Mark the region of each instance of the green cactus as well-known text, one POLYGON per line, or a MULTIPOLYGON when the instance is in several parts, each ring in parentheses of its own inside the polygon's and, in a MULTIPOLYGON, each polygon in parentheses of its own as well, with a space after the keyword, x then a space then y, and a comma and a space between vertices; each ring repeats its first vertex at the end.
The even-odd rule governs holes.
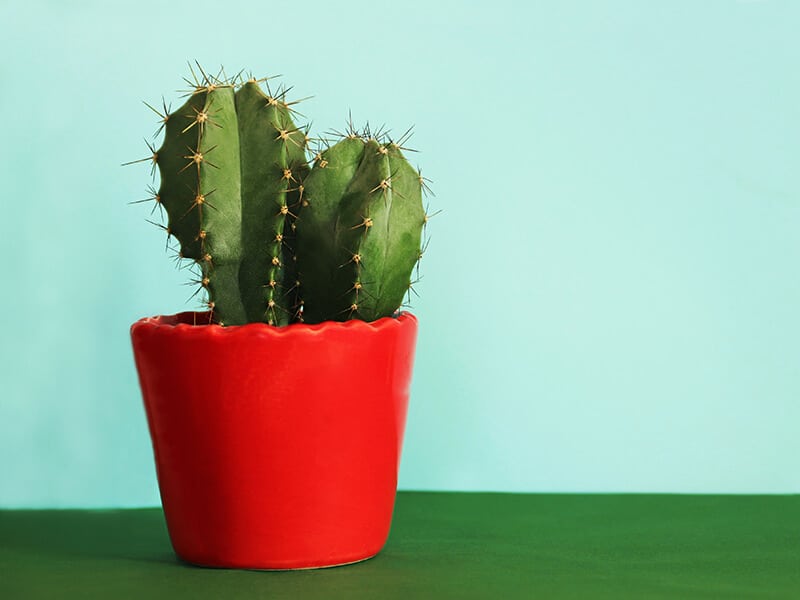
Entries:
POLYGON ((402 143, 352 130, 337 143, 318 152, 309 171, 306 151, 310 137, 295 125, 285 93, 263 92, 260 80, 236 81, 209 76, 201 69, 202 79, 195 78, 187 100, 177 111, 161 113, 164 142, 149 158, 159 170, 162 184, 152 198, 168 215, 165 231, 179 242, 178 258, 190 260, 198 267, 197 291, 204 291, 214 320, 223 326, 259 322, 280 326, 299 321, 313 323, 354 318, 370 321, 394 314, 411 288, 411 273, 421 256, 420 241, 427 217, 421 201, 426 182, 402 155, 402 143))
POLYGON ((281 97, 264 94, 256 80, 246 82, 234 93, 234 84, 206 77, 203 85, 198 85, 184 105, 165 117, 165 138, 155 157, 161 176, 161 185, 157 198, 168 214, 167 232, 176 237, 180 244, 179 257, 194 260, 200 267, 200 285, 207 290, 209 306, 220 323, 232 325, 258 321, 284 326, 293 320, 298 309, 296 275, 290 241, 294 217, 299 206, 299 184, 307 170, 305 153, 306 135, 293 124, 289 106, 281 97))
POLYGON ((305 321, 311 323, 355 317, 370 321, 393 314, 401 304, 411 285, 411 274, 420 256, 421 232, 427 218, 422 203, 422 178, 403 156, 399 144, 352 133, 330 148, 318 153, 313 169, 304 182, 304 211, 297 224, 297 254, 305 321))

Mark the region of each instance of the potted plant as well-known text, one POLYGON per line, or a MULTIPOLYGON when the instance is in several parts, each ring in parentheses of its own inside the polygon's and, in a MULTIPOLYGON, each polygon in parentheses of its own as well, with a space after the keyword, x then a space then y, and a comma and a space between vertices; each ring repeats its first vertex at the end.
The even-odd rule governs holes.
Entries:
POLYGON ((162 502, 173 547, 182 560, 205 566, 271 569, 313 568, 358 562, 377 554, 387 540, 394 503, 417 329, 416 318, 398 310, 411 285, 411 277, 421 255, 421 239, 427 216, 421 200, 427 183, 403 156, 404 137, 393 141, 387 134, 349 129, 334 143, 324 141, 311 153, 308 131, 295 126, 293 106, 283 90, 273 93, 263 80, 211 76, 200 70, 182 107, 161 113, 164 143, 148 157, 162 180, 150 199, 168 218, 161 226, 176 244, 177 259, 196 269, 196 284, 209 310, 141 319, 130 330, 152 440, 162 502))

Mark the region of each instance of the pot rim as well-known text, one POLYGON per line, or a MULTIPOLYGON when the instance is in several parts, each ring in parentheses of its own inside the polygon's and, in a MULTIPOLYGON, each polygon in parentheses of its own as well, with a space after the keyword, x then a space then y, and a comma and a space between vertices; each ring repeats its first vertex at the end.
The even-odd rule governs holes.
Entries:
POLYGON ((159 315, 141 318, 132 324, 130 331, 132 335, 138 331, 150 331, 168 335, 173 334, 208 337, 228 337, 242 334, 275 337, 300 336, 338 330, 367 331, 378 332, 418 322, 412 313, 405 311, 399 313, 395 316, 385 317, 369 322, 358 319, 353 319, 346 321, 326 321, 316 324, 296 323, 279 327, 261 322, 224 326, 211 322, 210 312, 186 311, 170 315, 159 315))

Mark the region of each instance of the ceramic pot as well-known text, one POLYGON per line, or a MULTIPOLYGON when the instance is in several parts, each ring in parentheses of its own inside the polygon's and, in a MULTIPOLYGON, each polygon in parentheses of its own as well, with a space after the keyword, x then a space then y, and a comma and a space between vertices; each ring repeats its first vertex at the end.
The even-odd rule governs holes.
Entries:
POLYGON ((178 556, 188 562, 204 566, 265 569, 293 569, 332 566, 360 561, 376 555, 386 542, 390 528, 407 407, 417 327, 416 318, 407 313, 369 323, 357 320, 310 325, 300 324, 279 328, 260 323, 225 327, 208 323, 208 313, 185 313, 139 320, 131 328, 134 353, 152 441, 162 502, 171 541, 178 556))

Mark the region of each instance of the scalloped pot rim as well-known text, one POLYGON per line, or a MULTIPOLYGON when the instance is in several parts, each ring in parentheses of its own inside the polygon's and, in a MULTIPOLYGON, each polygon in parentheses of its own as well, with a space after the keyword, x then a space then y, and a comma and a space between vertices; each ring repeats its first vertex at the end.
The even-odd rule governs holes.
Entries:
POLYGON ((409 312, 401 312, 396 316, 386 317, 370 322, 354 319, 346 321, 327 321, 316 324, 297 323, 279 327, 273 326, 263 323, 250 323, 243 325, 222 326, 209 322, 209 312, 183 312, 171 315, 159 315, 141 318, 131 326, 131 332, 138 329, 159 330, 163 332, 184 332, 189 335, 206 336, 227 336, 240 334, 245 332, 271 336, 288 336, 336 330, 350 330, 361 331, 372 330, 377 332, 400 326, 408 321, 417 322, 417 318, 409 312))

